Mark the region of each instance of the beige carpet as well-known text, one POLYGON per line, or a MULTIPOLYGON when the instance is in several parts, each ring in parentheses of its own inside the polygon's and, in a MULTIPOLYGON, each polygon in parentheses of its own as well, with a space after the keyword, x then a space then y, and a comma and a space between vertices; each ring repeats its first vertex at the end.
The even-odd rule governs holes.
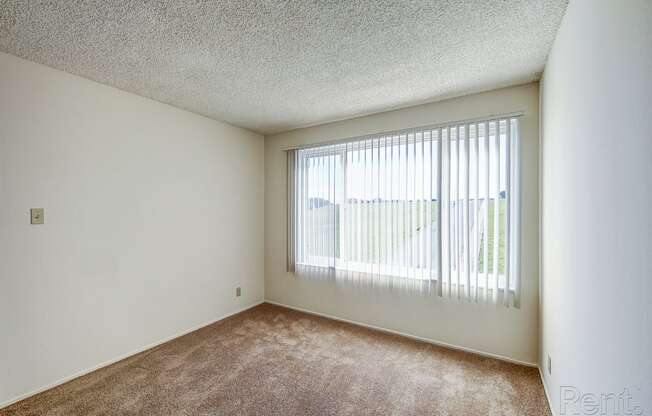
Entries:
POLYGON ((286 309, 268 304, 264 304, 15 404, 0 411, 0 415, 339 415, 550 415, 537 370, 432 345, 286 309))

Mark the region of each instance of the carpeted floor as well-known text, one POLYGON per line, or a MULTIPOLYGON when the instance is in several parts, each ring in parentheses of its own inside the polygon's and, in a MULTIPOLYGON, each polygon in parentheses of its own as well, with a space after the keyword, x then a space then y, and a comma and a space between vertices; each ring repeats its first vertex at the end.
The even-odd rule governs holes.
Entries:
POLYGON ((334 415, 550 415, 537 370, 424 343, 290 310, 264 303, 254 308, 0 410, 0 415, 334 415))

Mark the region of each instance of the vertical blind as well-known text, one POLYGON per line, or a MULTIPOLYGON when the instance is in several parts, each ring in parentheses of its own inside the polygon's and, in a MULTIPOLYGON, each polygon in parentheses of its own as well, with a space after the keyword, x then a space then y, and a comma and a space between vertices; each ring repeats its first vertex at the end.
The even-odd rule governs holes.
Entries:
POLYGON ((420 128, 372 135, 335 143, 288 151, 288 270, 311 278, 331 278, 363 286, 388 286, 472 301, 520 305, 520 162, 518 117, 507 117, 429 128, 420 128))

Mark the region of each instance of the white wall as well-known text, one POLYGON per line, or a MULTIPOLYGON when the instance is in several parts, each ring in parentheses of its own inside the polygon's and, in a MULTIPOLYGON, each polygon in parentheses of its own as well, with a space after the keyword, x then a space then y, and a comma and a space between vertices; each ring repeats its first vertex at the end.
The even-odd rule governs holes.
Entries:
POLYGON ((538 83, 526 85, 458 98, 274 135, 265 137, 265 271, 266 299, 292 306, 385 328, 530 363, 536 363, 538 343, 538 155, 539 128, 538 83), (525 110, 522 120, 523 152, 523 268, 522 309, 459 303, 435 297, 422 296, 386 291, 368 292, 335 285, 330 282, 301 279, 285 272, 286 238, 286 159, 282 149, 289 146, 361 135, 369 133, 525 110))
MULTIPOLYGON (((551 52, 542 83, 542 213, 541 363, 545 381, 555 414, 563 414, 560 386, 573 386, 585 393, 621 393, 625 387, 631 390, 634 402, 644 407, 644 415, 652 415, 652 241, 651 204, 652 200, 652 4, 649 0, 571 0, 551 52), (552 375, 545 370, 548 353, 552 359, 552 375)), ((572 414, 575 408, 568 406, 565 414, 572 414)))
POLYGON ((263 138, 253 133, 4 54, 0 54, 0 405, 58 380, 263 300, 263 221, 264 151, 263 138), (30 207, 45 207, 45 225, 28 225, 30 207), (242 286, 243 297, 235 298, 235 286, 242 286))

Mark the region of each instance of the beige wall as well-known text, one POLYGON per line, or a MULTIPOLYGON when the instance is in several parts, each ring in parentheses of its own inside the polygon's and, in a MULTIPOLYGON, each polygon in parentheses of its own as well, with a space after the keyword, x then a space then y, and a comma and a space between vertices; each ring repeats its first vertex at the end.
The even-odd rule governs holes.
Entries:
POLYGON ((538 195, 539 91, 537 82, 525 85, 438 102, 269 136, 265 137, 265 295, 267 300, 372 325, 529 363, 537 362, 538 334, 538 195), (359 289, 353 290, 330 282, 301 279, 285 272, 286 234, 286 173, 284 147, 361 135, 370 133, 511 112, 525 111, 522 123, 523 155, 523 192, 522 309, 459 303, 435 297, 419 296, 387 291, 366 292, 359 289))
POLYGON ((652 219, 650 212, 652 195, 652 2, 645 0, 614 1, 610 0, 577 0, 570 3, 551 51, 542 83, 542 191, 541 365, 553 410, 556 414, 652 414, 652 219), (561 386, 570 386, 599 400, 601 394, 620 394, 627 388, 632 395, 631 406, 641 406, 642 413, 632 408, 615 412, 602 404, 596 411, 569 403, 564 409, 564 396, 560 392, 561 386), (552 373, 547 372, 547 356, 552 358, 552 373))
POLYGON ((0 53, 0 406, 23 395, 100 364, 263 300, 263 180, 264 148, 262 136, 39 65, 0 53), (29 208, 45 207, 45 225, 29 225, 29 208), (235 298, 235 287, 242 286, 243 296, 235 298))

